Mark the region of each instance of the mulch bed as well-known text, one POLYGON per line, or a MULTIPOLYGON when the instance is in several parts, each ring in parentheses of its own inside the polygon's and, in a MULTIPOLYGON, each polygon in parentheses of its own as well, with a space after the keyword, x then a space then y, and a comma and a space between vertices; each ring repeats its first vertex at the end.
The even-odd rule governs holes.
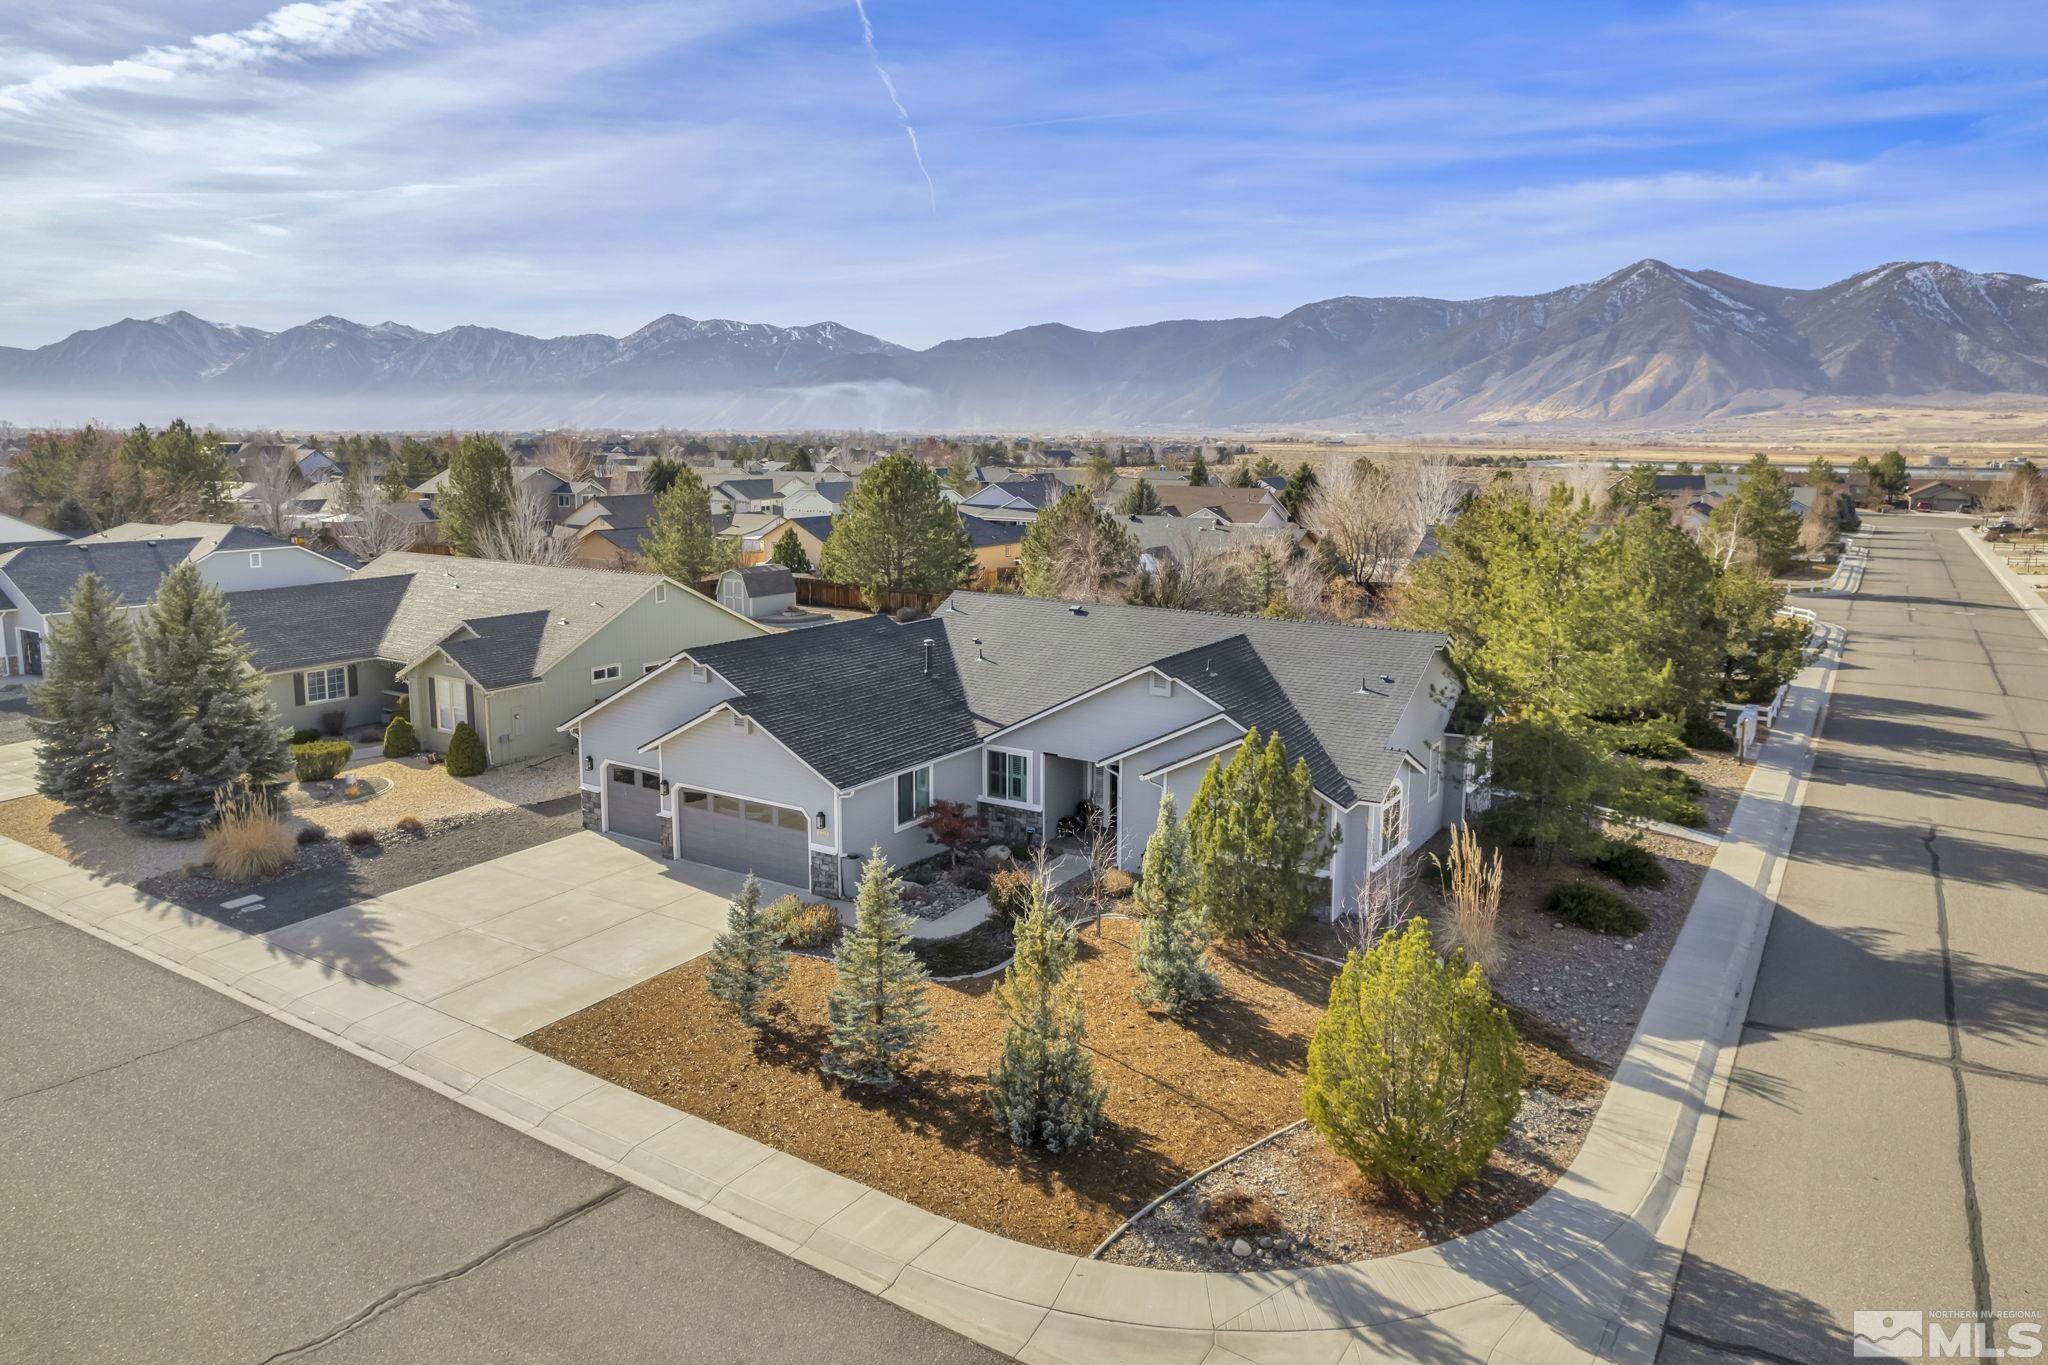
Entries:
POLYGON ((1479 1178, 1456 1191, 1439 1208, 1424 1207, 1364 1176, 1306 1124, 1218 1168, 1145 1215, 1105 1252, 1105 1261, 1156 1268, 1197 1271, 1259 1270, 1335 1264, 1404 1252, 1482 1229, 1522 1210, 1552 1186, 1574 1159, 1605 1092, 1606 1080, 1597 1066, 1539 1020, 1511 1008, 1529 1077, 1522 1108, 1479 1178))
POLYGON ((1016 1146, 997 1128, 988 1105, 986 1077, 997 1059, 1003 1023, 988 978, 928 988, 937 1033, 915 1070, 895 1091, 879 1095, 850 1092, 821 1075, 818 1064, 826 1046, 829 963, 795 956, 771 1023, 757 1040, 706 993, 704 959, 678 967, 525 1038, 527 1047, 958 1221, 1052 1249, 1085 1253, 1151 1199, 1211 1163, 1299 1117, 1307 1042, 1327 999, 1331 968, 1280 947, 1219 947, 1213 956, 1226 993, 1184 1025, 1137 1004, 1129 951, 1137 926, 1112 918, 1082 930, 1079 968, 1098 1075, 1109 1086, 1105 1125, 1089 1150, 1057 1158, 1016 1146))

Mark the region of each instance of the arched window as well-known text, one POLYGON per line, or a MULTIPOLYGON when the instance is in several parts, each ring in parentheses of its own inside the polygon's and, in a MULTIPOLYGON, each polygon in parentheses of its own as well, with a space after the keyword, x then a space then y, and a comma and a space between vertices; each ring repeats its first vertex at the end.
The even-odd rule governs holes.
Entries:
POLYGON ((1382 860, 1399 851, 1405 842, 1406 835, 1405 804, 1402 785, 1398 780, 1391 784, 1382 803, 1380 831, 1380 856, 1382 860))

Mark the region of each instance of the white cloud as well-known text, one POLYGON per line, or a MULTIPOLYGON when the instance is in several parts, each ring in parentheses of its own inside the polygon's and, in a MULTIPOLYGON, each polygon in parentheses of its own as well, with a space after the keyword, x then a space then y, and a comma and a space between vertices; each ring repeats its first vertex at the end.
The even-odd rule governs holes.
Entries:
POLYGON ((183 43, 148 47, 133 55, 102 62, 52 65, 31 77, 0 88, 0 113, 23 114, 97 90, 165 90, 182 77, 238 71, 280 61, 363 54, 420 41, 462 19, 468 11, 455 0, 319 0, 285 5, 244 29, 196 36, 183 43))

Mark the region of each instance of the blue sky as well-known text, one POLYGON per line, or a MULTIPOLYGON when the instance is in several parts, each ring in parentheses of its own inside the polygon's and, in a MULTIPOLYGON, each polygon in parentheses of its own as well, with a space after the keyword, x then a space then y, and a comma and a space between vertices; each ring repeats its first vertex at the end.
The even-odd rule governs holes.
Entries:
POLYGON ((2048 276, 2048 40, 2039 1, 1816 4, 1498 4, 924 3, 866 0, 879 57, 916 135, 925 171, 865 43, 854 1, 726 0, 559 4, 536 0, 329 0, 283 6, 236 0, 11 0, 0 17, 0 343, 38 345, 79 327, 186 307, 208 318, 279 328, 325 313, 438 328, 469 321, 546 334, 630 330, 667 311, 789 324, 831 319, 911 345, 1051 320, 1098 328, 1176 317, 1274 313, 1333 294, 1519 294, 1597 277, 1645 255, 1800 287, 1904 257, 2048 276))

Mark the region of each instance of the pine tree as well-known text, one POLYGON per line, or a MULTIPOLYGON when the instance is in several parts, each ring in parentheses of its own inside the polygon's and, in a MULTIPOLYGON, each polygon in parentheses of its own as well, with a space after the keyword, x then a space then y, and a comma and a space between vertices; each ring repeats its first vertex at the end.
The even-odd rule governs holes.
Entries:
POLYGON ((37 791, 53 800, 92 812, 109 813, 114 809, 115 737, 119 729, 114 686, 132 651, 133 631, 119 602, 96 574, 88 572, 79 579, 62 615, 51 624, 46 648, 44 681, 31 695, 35 714, 28 724, 37 741, 37 791))
POLYGON ((1739 555, 1745 555, 1768 574, 1780 573, 1792 559, 1798 545, 1800 522, 1782 473, 1761 452, 1752 459, 1734 493, 1713 509, 1708 520, 1708 536, 1722 546, 1718 557, 1725 568, 1739 555))
POLYGON ((1186 826, 1179 818, 1170 792, 1161 799, 1158 824, 1147 843, 1135 898, 1143 911, 1132 961, 1141 982, 1135 994, 1139 1000, 1174 1014, 1218 993, 1221 985, 1210 966, 1208 924, 1196 900, 1197 882, 1186 826))
POLYGON ((1032 884, 1030 910, 1015 923, 1015 954, 994 994, 1008 1015, 999 1062, 989 1078, 994 1115, 1014 1142, 1055 1152, 1071 1151, 1089 1142, 1098 1127, 1107 1087, 1097 1081, 1091 1058, 1082 1045, 1086 1027, 1077 974, 1072 973, 1078 945, 1072 924, 1051 909, 1044 881, 1032 884))
POLYGON ((1519 1110, 1524 1072, 1513 1027, 1488 988, 1483 972, 1454 951, 1446 961, 1436 956, 1426 921, 1417 917, 1400 934, 1387 934, 1363 956, 1353 952, 1331 989, 1329 1007, 1311 1040, 1303 1104, 1307 1118, 1328 1143, 1369 1177, 1386 1180, 1430 1203, 1437 1203, 1458 1186, 1478 1176, 1519 1110))
POLYGON ((1189 487, 1198 487, 1207 486, 1210 481, 1207 465, 1202 455, 1198 450, 1189 469, 1187 482, 1189 487))
POLYGON ((1304 461, 1289 477, 1278 497, 1289 518, 1298 520, 1304 506, 1315 493, 1320 485, 1319 478, 1314 468, 1304 461))
POLYGON ((966 528, 955 508, 944 497, 940 480, 934 471, 907 455, 893 452, 877 461, 859 479, 844 501, 822 553, 819 569, 824 579, 858 586, 870 608, 878 605, 889 588, 942 593, 960 585, 974 566, 966 528))
POLYGON ((851 1084, 885 1088, 892 1085, 934 1030, 925 998, 926 971, 909 948, 909 921, 901 907, 899 885, 879 846, 874 848, 866 862, 855 900, 857 915, 855 926, 842 935, 834 952, 835 984, 829 996, 830 1046, 821 1066, 826 1073, 851 1084))
POLYGON ((813 567, 798 538, 795 527, 786 528, 773 547, 770 562, 789 569, 792 573, 809 574, 813 572, 813 567))
POLYGON ((1160 515, 1163 511, 1163 506, 1157 492, 1145 477, 1140 476, 1121 498, 1116 507, 1117 514, 1124 516, 1147 516, 1160 515))
POLYGON ((726 929, 715 939, 710 949, 707 987, 711 995, 733 1007, 742 1023, 753 1029, 761 1023, 759 1008, 763 1000, 786 978, 789 969, 782 945, 782 925, 779 916, 760 905, 760 886, 750 872, 729 910, 726 929))
POLYGON ((1137 570, 1138 548, 1135 538, 1114 519, 1100 510, 1086 491, 1073 488, 1035 518, 1026 529, 1020 545, 1018 569, 1020 583, 1027 595, 1085 601, 1121 593, 1121 584, 1137 570))
POLYGON ((1192 858, 1197 871, 1198 903, 1217 932, 1231 938, 1284 933, 1311 911, 1311 879, 1333 851, 1337 837, 1322 812, 1305 759, 1290 765, 1278 734, 1263 741, 1257 729, 1248 731, 1227 764, 1220 758, 1210 762, 1186 818, 1192 858))
POLYGON ((122 818, 162 837, 195 837, 213 813, 215 792, 246 776, 257 787, 276 783, 292 770, 286 730, 269 696, 265 678, 252 670, 239 632, 230 621, 222 592, 202 582, 196 567, 188 561, 171 570, 158 585, 156 600, 142 615, 130 664, 121 671, 117 691, 118 728, 115 739, 118 808, 122 818))
POLYGON ((449 459, 445 492, 436 500, 435 511, 444 537, 453 548, 463 554, 476 554, 478 545, 510 515, 514 490, 509 458, 499 442, 480 433, 465 437, 449 459))
POLYGON ((708 488, 693 467, 679 466, 673 480, 654 502, 643 552, 653 570, 692 587, 712 571, 719 559, 708 488))

